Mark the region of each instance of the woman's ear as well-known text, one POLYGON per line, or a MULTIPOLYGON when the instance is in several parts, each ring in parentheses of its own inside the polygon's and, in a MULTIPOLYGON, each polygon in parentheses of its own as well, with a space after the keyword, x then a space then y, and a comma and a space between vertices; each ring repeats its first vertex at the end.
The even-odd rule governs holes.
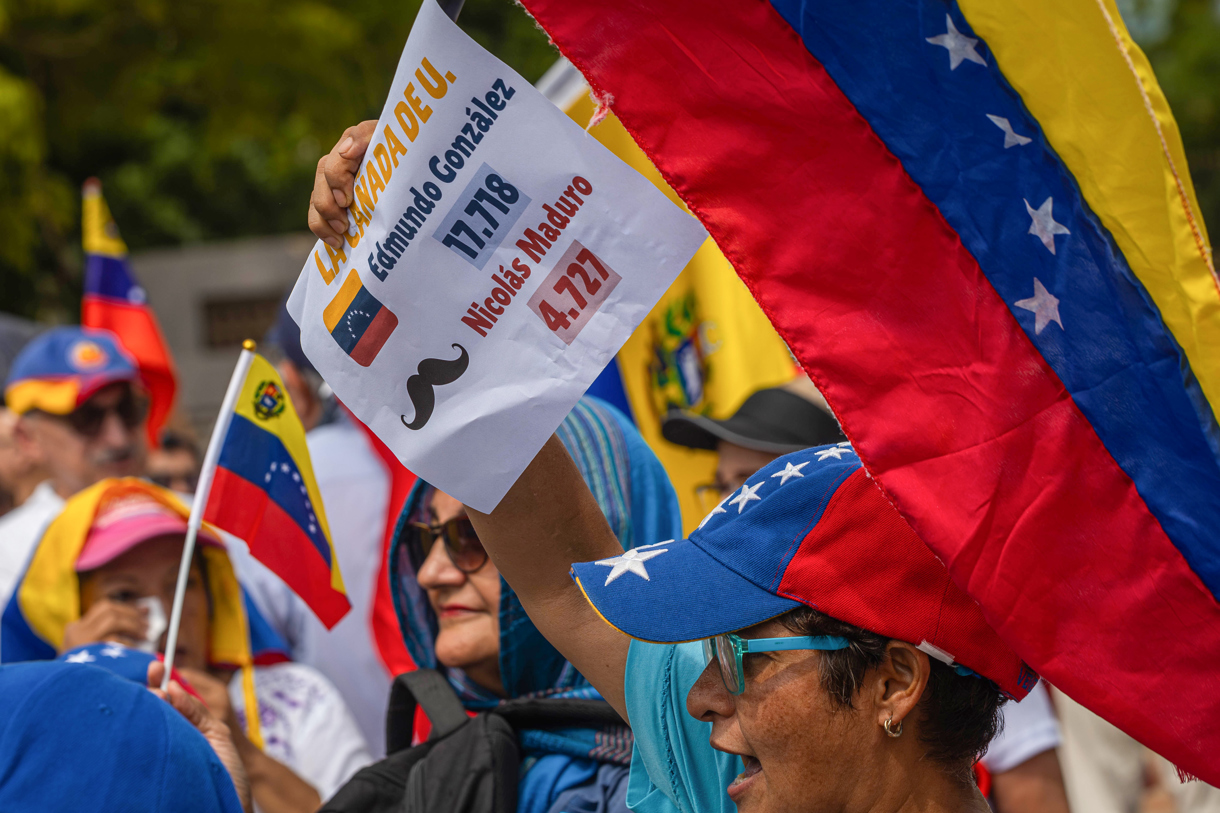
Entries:
POLYGON ((931 667, 929 658, 926 654, 910 644, 899 641, 890 641, 884 659, 874 672, 871 689, 874 701, 878 725, 886 727, 891 736, 899 736, 893 732, 900 732, 902 725, 921 698, 929 680, 931 667))

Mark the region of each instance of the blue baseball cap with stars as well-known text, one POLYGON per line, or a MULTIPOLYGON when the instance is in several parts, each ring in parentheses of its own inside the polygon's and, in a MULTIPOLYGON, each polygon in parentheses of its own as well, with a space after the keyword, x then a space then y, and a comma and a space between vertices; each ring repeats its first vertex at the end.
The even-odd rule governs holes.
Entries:
POLYGON ((743 630, 805 606, 883 636, 909 642, 940 661, 986 676, 1012 697, 1022 698, 1038 679, 985 620, 978 605, 953 582, 947 569, 919 538, 868 475, 848 442, 785 454, 754 474, 704 518, 689 539, 651 543, 603 560, 574 564, 571 574, 597 612, 612 626, 632 637, 648 642, 677 643, 743 630))

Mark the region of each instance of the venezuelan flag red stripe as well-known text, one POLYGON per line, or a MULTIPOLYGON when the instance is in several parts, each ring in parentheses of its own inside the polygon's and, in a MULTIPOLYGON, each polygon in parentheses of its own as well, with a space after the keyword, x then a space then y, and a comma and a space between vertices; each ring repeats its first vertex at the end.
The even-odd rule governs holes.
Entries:
POLYGON ((89 254, 86 263, 85 280, 81 320, 82 326, 110 330, 119 337, 124 347, 135 359, 150 397, 147 426, 150 445, 159 445, 159 433, 172 410, 177 387, 175 366, 155 314, 143 300, 143 292, 134 281, 125 259, 89 254))
POLYGON ((381 660, 391 675, 397 675, 417 668, 405 645, 393 601, 391 582, 393 575, 389 562, 389 552, 401 510, 417 478, 414 474, 404 467, 397 457, 369 428, 344 406, 347 416, 365 435, 370 445, 385 466, 390 480, 390 491, 387 501, 387 511, 381 549, 381 565, 378 573, 371 613, 370 624, 381 660))
POLYGON ((330 568, 314 544, 288 513, 278 505, 264 489, 227 469, 218 467, 204 520, 232 533, 247 542, 252 554, 283 579, 287 585, 311 607, 320 620, 330 628, 351 608, 345 595, 330 588, 330 568))
POLYGON ((525 5, 613 109, 676 191, 707 227, 788 344, 825 393, 870 471, 1006 639, 1052 682, 1190 772, 1220 784, 1220 730, 1211 722, 1220 703, 1211 690, 1220 666, 1220 606, 1179 552, 1064 385, 942 213, 774 8, 758 0, 705 3, 683 0, 648 5, 622 0, 525 0, 525 5))

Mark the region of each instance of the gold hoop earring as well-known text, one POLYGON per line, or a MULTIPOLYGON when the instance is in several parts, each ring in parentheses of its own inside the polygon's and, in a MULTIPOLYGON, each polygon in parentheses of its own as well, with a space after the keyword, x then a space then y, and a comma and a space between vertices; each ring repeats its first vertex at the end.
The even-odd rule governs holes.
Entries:
POLYGON ((903 727, 903 723, 901 721, 894 727, 892 716, 884 722, 883 726, 887 735, 892 738, 897 738, 901 736, 903 727))

